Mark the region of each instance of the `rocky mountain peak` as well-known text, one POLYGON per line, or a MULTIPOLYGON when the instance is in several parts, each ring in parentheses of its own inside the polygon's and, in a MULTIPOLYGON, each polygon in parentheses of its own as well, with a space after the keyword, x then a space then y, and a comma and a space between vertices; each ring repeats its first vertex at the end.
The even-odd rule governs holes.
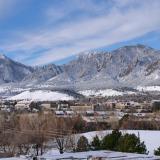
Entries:
POLYGON ((132 46, 125 46, 115 50, 109 52, 105 51, 96 50, 87 52, 83 52, 78 55, 77 58, 66 64, 61 66, 58 66, 54 64, 51 64, 43 66, 34 67, 29 67, 9 59, 2 55, 0 57, 0 84, 5 83, 13 82, 17 82, 21 83, 25 86, 35 86, 36 84, 40 84, 51 85, 55 87, 70 87, 88 89, 92 88, 117 87, 134 87, 138 85, 149 85, 153 84, 160 85, 160 52, 150 47, 140 44, 132 46), (5 61, 6 58, 9 61, 5 61), (155 74, 157 78, 155 78, 155 74))

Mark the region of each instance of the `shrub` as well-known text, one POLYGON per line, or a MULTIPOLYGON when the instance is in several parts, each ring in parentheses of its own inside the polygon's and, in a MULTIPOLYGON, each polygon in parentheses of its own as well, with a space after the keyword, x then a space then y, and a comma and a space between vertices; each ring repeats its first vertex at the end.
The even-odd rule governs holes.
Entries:
POLYGON ((140 138, 138 137, 134 134, 126 134, 122 136, 121 136, 119 140, 118 145, 117 147, 118 151, 125 152, 138 153, 142 154, 146 154, 147 152, 146 146, 145 146, 144 142, 140 142, 140 138))
POLYGON ((160 156, 160 147, 158 147, 155 151, 154 149, 154 154, 160 156))
POLYGON ((102 149, 115 150, 116 150, 118 143, 119 139, 121 136, 121 132, 118 130, 113 130, 111 134, 106 135, 102 140, 102 149))
POLYGON ((93 149, 94 150, 100 150, 101 148, 101 142, 98 136, 96 135, 93 139, 92 143, 91 141, 91 145, 93 149))
POLYGON ((75 121, 73 128, 75 131, 79 133, 84 131, 85 129, 85 120, 84 122, 81 116, 78 116, 76 120, 75 121))
POLYGON ((89 150, 89 146, 88 139, 86 137, 82 136, 81 136, 78 141, 77 144, 77 149, 75 149, 79 152, 88 151, 89 150))

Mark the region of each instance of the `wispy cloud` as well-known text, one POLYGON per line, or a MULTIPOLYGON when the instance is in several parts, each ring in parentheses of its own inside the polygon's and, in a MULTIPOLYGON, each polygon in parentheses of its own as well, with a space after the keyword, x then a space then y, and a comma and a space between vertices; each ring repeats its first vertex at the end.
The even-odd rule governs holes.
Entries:
POLYGON ((152 0, 139 1, 133 0, 126 0, 120 1, 118 0, 110 1, 110 3, 103 2, 99 3, 93 0, 87 1, 77 1, 76 5, 74 0, 73 4, 66 1, 68 3, 61 4, 61 8, 57 9, 50 7, 44 12, 46 15, 46 22, 47 26, 45 28, 41 28, 35 33, 30 32, 18 33, 17 31, 17 37, 14 41, 7 44, 3 44, 3 50, 9 52, 15 52, 19 53, 19 60, 25 60, 29 64, 34 64, 39 65, 48 63, 59 60, 86 50, 89 50, 133 39, 144 35, 150 32, 155 31, 159 31, 160 25, 160 19, 158 15, 160 15, 160 1, 156 0, 150 1, 152 0), (24 56, 21 55, 25 52, 24 56))

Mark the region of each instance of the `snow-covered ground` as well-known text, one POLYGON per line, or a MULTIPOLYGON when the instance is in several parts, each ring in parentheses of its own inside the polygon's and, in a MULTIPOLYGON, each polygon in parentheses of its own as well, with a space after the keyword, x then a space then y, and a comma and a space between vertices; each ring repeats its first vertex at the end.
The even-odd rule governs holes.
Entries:
POLYGON ((36 91, 25 91, 19 94, 9 98, 7 99, 12 100, 25 100, 40 101, 50 101, 65 100, 74 100, 74 97, 70 96, 66 94, 54 91, 55 92, 51 91, 38 90, 36 91))
MULTIPOLYGON (((39 157, 38 158, 46 160, 54 160, 65 159, 63 160, 79 159, 88 160, 89 157, 94 159, 97 158, 102 158, 107 160, 108 159, 113 160, 111 159, 118 160, 126 160, 130 159, 143 160, 156 160, 160 159, 160 157, 148 155, 141 154, 129 153, 125 153, 112 151, 104 150, 96 151, 78 152, 65 152, 62 154, 60 154, 58 150, 53 149, 51 150, 50 150, 46 153, 39 157)), ((28 160, 28 158, 24 156, 21 156, 20 157, 4 158, 1 159, 5 160, 28 160)), ((29 159, 31 159, 30 157, 29 159)))
POLYGON ((154 156, 150 156, 141 154, 127 153, 117 152, 104 150, 98 151, 79 152, 75 153, 70 153, 58 154, 60 153, 56 150, 51 150, 45 154, 40 158, 43 158, 48 160, 65 159, 82 159, 87 160, 89 156, 90 158, 92 155, 93 159, 97 157, 101 157, 106 159, 123 160, 134 159, 139 160, 146 159, 150 160, 154 160, 157 158, 154 156))
POLYGON ((138 86, 136 89, 140 91, 148 91, 146 92, 153 91, 160 91, 160 86, 138 86))
POLYGON ((118 91, 111 89, 107 89, 103 90, 87 90, 79 91, 79 93, 85 96, 99 96, 106 97, 109 96, 107 97, 112 96, 121 96, 125 94, 135 94, 135 92, 128 91, 124 92, 118 91))
MULTIPOLYGON (((154 149, 157 149, 160 145, 160 131, 143 130, 142 130, 121 130, 123 134, 124 133, 131 133, 129 134, 133 133, 137 135, 137 137, 139 133, 140 139, 141 141, 145 141, 144 142, 150 155, 153 155, 154 151, 154 149)), ((84 133, 82 134, 91 142, 94 136, 95 137, 97 135, 101 138, 105 136, 107 134, 113 132, 110 130, 107 130, 103 131, 96 131, 84 133)))

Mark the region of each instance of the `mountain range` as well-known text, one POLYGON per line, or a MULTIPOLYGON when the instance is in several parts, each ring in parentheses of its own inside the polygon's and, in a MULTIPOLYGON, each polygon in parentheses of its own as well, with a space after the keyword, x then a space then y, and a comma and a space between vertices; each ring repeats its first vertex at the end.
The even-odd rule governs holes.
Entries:
POLYGON ((104 51, 92 51, 81 53, 73 60, 66 64, 60 66, 53 64, 43 66, 33 67, 24 65, 20 63, 14 61, 4 55, 0 55, 0 85, 18 85, 22 87, 26 87, 35 88, 40 86, 42 87, 65 88, 70 88, 79 90, 90 89, 98 89, 128 87, 146 86, 153 85, 160 85, 160 51, 157 50, 150 47, 138 44, 133 46, 125 46, 117 49, 110 52, 104 51))

